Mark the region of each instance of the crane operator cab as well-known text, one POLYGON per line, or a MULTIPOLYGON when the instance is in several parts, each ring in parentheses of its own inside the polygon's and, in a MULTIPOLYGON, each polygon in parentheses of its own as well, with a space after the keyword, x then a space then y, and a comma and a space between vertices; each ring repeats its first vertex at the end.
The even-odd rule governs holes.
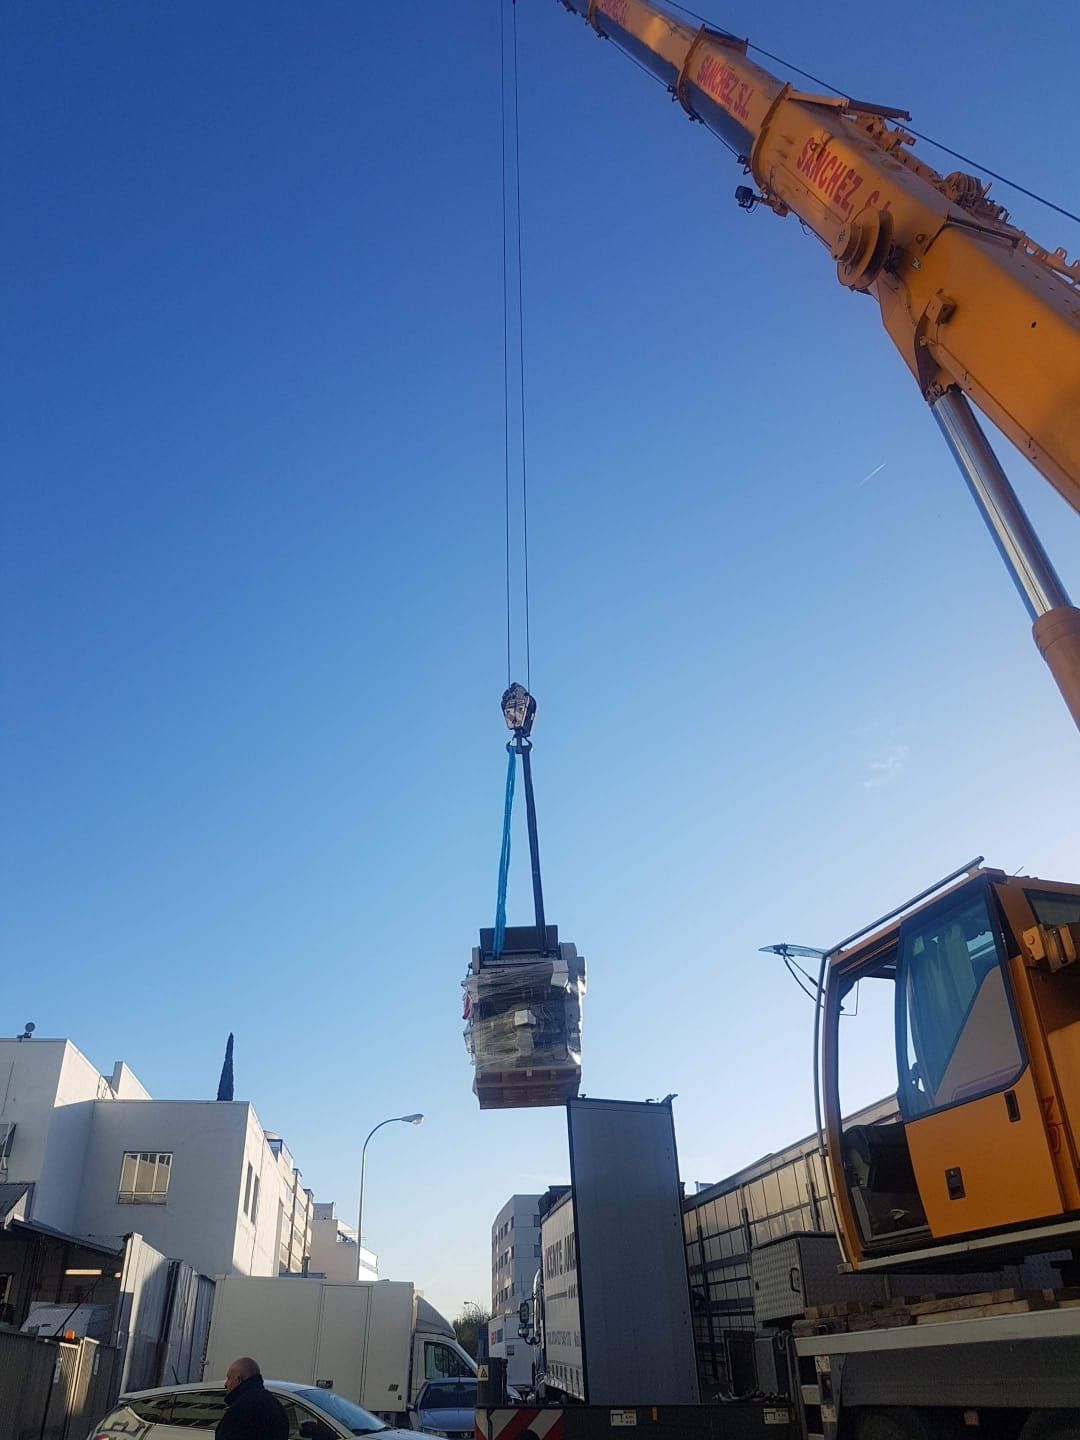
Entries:
POLYGON ((1011 875, 975 866, 903 908, 824 956, 820 1056, 828 1168, 844 1254, 855 1269, 979 1263, 1021 1250, 1080 1248, 1080 886, 1011 875), (895 1118, 876 1124, 844 1123, 838 1078, 869 1053, 852 1003, 856 986, 869 979, 884 996, 877 1012, 891 1027, 897 1079, 895 1118))

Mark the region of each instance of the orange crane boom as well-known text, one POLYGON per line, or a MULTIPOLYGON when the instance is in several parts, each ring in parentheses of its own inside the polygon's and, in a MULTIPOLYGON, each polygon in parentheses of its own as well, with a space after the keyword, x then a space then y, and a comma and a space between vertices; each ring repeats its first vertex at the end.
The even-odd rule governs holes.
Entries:
POLYGON ((1077 723, 1080 727, 1080 620, 965 398, 992 420, 1076 511, 1080 511, 1080 263, 1039 245, 1014 226, 978 178, 958 171, 943 177, 912 153, 914 138, 901 127, 908 113, 847 98, 803 93, 749 59, 747 41, 705 25, 697 28, 647 0, 560 0, 563 5, 665 82, 684 108, 732 147, 758 188, 740 187, 735 194, 744 209, 764 205, 780 215, 794 214, 828 246, 840 284, 876 298, 885 328, 932 408, 1034 621, 1035 637, 1077 723))

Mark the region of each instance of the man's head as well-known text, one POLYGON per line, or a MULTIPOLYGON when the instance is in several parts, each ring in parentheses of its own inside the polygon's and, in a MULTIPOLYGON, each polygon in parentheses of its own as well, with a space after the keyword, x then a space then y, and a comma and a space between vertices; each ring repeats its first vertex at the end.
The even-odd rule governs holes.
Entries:
POLYGON ((225 1393, 229 1393, 245 1381, 256 1377, 261 1378, 261 1373, 257 1362, 252 1357, 242 1357, 233 1361, 227 1372, 225 1382, 225 1393))

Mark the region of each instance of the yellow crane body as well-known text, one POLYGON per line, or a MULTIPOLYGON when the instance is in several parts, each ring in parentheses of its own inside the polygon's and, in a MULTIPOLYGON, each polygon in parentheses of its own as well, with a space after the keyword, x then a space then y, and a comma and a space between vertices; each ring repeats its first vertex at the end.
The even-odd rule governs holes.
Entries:
MULTIPOLYGON (((736 191, 745 209, 762 203, 780 215, 794 214, 829 249, 840 285, 876 298, 885 328, 934 413, 964 396, 993 421, 1073 508, 1080 512, 1080 262, 1070 262, 1063 249, 1049 250, 1012 225, 978 178, 958 171, 944 177, 913 153, 914 137, 901 128, 906 112, 848 98, 804 93, 751 60, 747 41, 707 26, 697 28, 648 0, 562 0, 563 5, 665 82, 691 117, 702 122, 733 150, 758 188, 736 191)), ((1046 569, 1049 583, 1027 587, 1027 569, 997 532, 995 536, 1035 622, 1035 637, 1076 721, 1080 726, 1080 612, 1070 602, 1034 536, 1035 570, 1046 569)), ((988 499, 972 490, 992 530, 1000 530, 987 513, 988 499)), ((1027 519, 1015 501, 1022 539, 1027 519)))
POLYGON ((1002 1258, 1019 1250, 1080 1248, 1080 886, 974 867, 948 887, 826 956, 821 1031, 821 1083, 826 1154, 844 1252, 855 1269, 890 1268, 953 1257, 968 1265, 976 1251, 1002 1258), (839 1091, 844 1046, 852 1043, 844 1001, 861 981, 885 982, 892 989, 899 1119, 871 1127, 844 1123, 839 1091))

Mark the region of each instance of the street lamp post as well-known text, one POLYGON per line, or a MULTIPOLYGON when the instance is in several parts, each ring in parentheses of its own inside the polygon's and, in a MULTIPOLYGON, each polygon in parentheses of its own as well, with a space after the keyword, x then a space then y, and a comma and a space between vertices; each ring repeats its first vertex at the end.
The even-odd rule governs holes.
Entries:
POLYGON ((359 1203, 358 1210, 357 1238, 358 1250, 358 1274, 360 1269, 363 1234, 363 1225, 367 1147, 373 1136, 386 1125, 393 1123, 406 1123, 417 1126, 423 1123, 424 1117, 420 1112, 408 1115, 388 1118, 377 1125, 370 1131, 364 1142, 362 1149, 359 1203))

